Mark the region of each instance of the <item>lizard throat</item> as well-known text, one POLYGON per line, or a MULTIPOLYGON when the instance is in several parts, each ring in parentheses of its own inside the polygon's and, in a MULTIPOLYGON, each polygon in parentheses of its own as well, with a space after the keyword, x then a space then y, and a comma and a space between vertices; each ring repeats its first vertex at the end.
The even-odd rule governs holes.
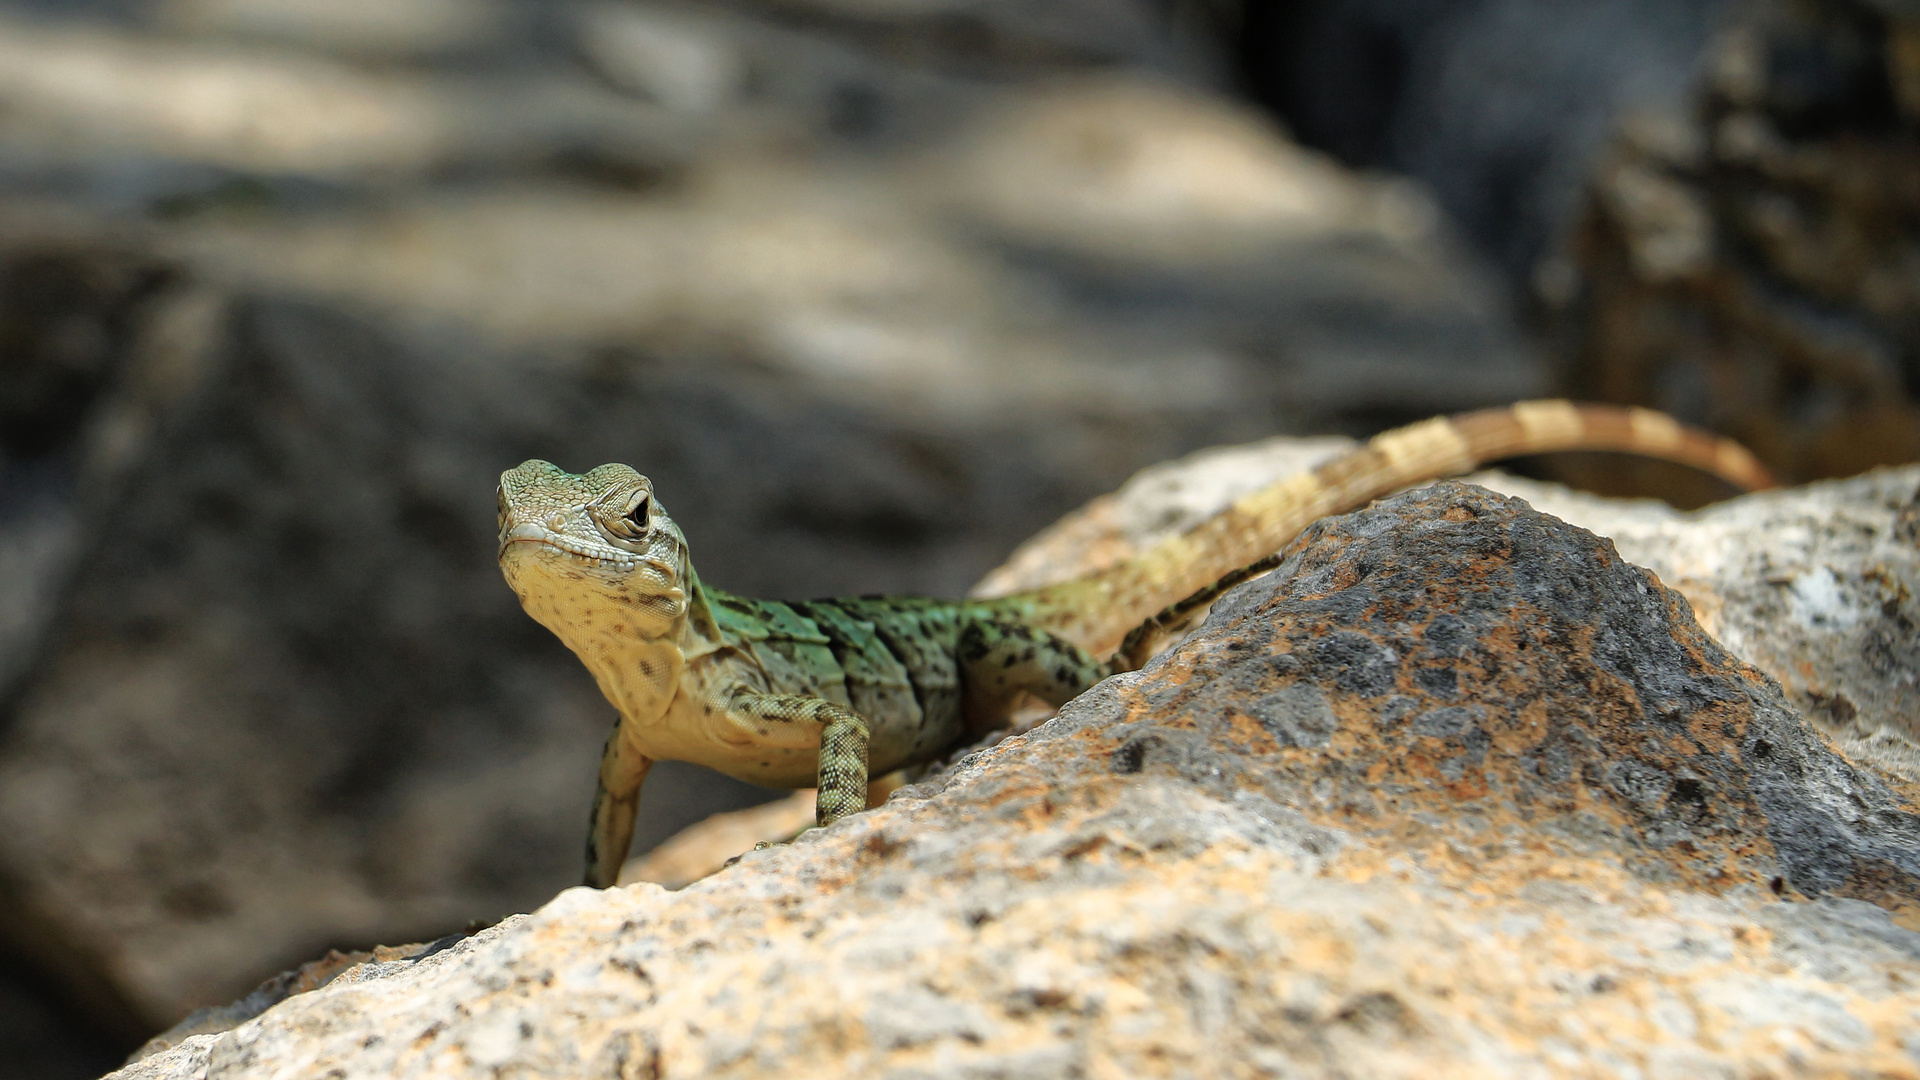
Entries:
POLYGON ((605 696, 623 716, 646 724, 663 713, 675 690, 681 668, 677 643, 686 619, 687 601, 677 568, 661 567, 659 559, 636 558, 618 561, 580 554, 547 540, 511 538, 502 543, 500 566, 528 614, 559 637, 590 671, 605 696))

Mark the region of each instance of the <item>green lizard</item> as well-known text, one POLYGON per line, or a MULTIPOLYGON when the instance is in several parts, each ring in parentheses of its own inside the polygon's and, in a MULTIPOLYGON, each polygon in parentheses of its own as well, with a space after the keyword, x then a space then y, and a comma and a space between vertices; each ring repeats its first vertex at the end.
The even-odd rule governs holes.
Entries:
POLYGON ((690 563, 686 540, 655 497, 651 481, 625 465, 607 464, 578 476, 536 459, 503 473, 499 488, 499 564, 525 609, 577 653, 620 716, 604 750, 588 836, 586 883, 611 887, 630 846, 641 785, 655 760, 689 760, 759 785, 818 788, 817 819, 822 826, 864 808, 869 775, 934 760, 959 743, 1001 726, 1025 694, 1057 707, 1106 676, 1142 664, 1156 637, 1235 583, 1275 564, 1278 550, 1314 520, 1353 509, 1408 484, 1461 472, 1502 457, 1562 450, 1615 450, 1678 461, 1710 471, 1745 489, 1768 486, 1767 474, 1744 449, 1650 411, 1538 401, 1396 428, 1312 470, 1243 497, 1219 515, 1116 566, 1048 587, 991 599, 849 598, 790 603, 737 597, 703 585, 690 563))

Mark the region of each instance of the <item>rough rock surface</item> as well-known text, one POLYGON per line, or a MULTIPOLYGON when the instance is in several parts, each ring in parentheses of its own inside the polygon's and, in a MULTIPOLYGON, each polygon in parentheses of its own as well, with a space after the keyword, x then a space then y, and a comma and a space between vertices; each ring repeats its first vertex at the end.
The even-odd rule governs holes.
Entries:
POLYGON ((1920 466, 1876 469, 1858 477, 1754 494, 1683 514, 1659 503, 1606 500, 1539 483, 1506 477, 1498 489, 1523 497, 1543 511, 1611 537, 1623 557, 1650 570, 1688 598, 1702 625, 1732 652, 1777 678, 1796 708, 1857 753, 1871 754, 1920 775, 1920 608, 1913 594, 1920 589, 1920 466))
POLYGON ((1617 556, 1609 542, 1481 489, 1446 482, 1313 527, 1276 572, 1223 598, 1198 634, 1142 672, 1108 681, 1032 733, 1005 741, 875 810, 760 853, 688 889, 575 890, 427 959, 362 965, 228 1033, 197 1036, 117 1076, 741 1076, 1540 1075, 1632 1072, 1644 1076, 1919 1076, 1920 810, 1908 790, 1844 759, 1785 703, 1777 686, 1698 630, 1683 599, 1617 556))
POLYGON ((164 1032, 147 1041, 129 1060, 135 1060, 158 1053, 196 1035, 228 1031, 289 997, 315 990, 343 974, 367 963, 382 964, 421 958, 449 947, 468 935, 456 934, 433 942, 398 946, 377 946, 370 950, 340 951, 330 949, 325 956, 284 972, 264 982, 247 995, 230 1003, 198 1009, 164 1032))

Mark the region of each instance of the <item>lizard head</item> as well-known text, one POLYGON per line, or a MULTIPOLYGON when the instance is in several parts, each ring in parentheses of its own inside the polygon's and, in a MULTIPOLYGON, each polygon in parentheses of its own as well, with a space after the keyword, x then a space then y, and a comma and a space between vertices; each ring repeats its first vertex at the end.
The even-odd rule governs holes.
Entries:
POLYGON ((650 480, 624 464, 606 464, 576 476, 537 458, 503 473, 498 487, 499 559, 502 572, 528 612, 592 665, 595 656, 637 639, 657 639, 676 632, 687 611, 689 567, 684 536, 654 498, 650 480))

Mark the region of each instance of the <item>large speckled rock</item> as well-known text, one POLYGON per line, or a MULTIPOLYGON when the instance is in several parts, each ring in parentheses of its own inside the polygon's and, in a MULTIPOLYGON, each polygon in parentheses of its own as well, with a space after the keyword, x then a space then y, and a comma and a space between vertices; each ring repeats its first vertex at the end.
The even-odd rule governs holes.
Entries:
POLYGON ((769 850, 675 894, 650 885, 564 893, 550 904, 424 959, 362 965, 230 1032, 197 1036, 121 1072, 119 1077, 468 1076, 1528 1076, 1557 1074, 1910 1076, 1920 1072, 1919 791, 1847 761, 1787 705, 1777 685, 1701 632, 1683 599, 1616 555, 1610 542, 1483 490, 1449 482, 1314 526, 1277 571, 1224 597, 1200 632, 1142 672, 1108 681, 1033 733, 1004 741, 872 811, 769 850))
POLYGON ((1500 489, 1525 498, 1539 509, 1611 537, 1625 558, 1650 569, 1689 598, 1703 625, 1730 650, 1779 680, 1796 708, 1851 747, 1887 759, 1890 751, 1920 778, 1920 607, 1914 602, 1920 575, 1920 467, 1880 468, 1853 478, 1749 495, 1685 515, 1655 501, 1625 502, 1588 496, 1554 485, 1504 478, 1500 489))

